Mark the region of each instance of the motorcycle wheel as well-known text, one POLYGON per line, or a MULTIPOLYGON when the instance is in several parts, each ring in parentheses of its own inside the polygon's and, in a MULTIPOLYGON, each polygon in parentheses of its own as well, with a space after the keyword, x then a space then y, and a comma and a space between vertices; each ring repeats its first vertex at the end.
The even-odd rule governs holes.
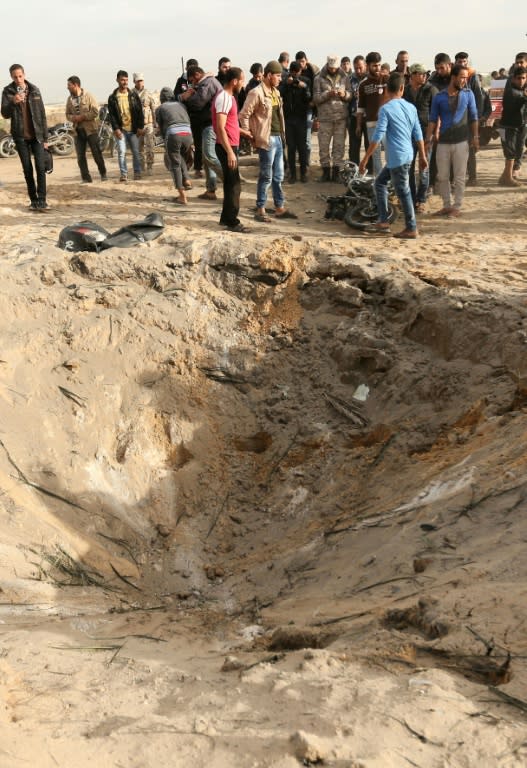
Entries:
POLYGON ((103 132, 99 135, 98 140, 99 146, 101 150, 103 153, 109 148, 110 142, 110 134, 106 132, 103 132))
POLYGON ((6 158, 16 155, 16 150, 14 142, 11 136, 8 135, 3 137, 0 141, 0 156, 6 158))
MULTIPOLYGON (((377 221, 378 215, 377 207, 368 202, 348 209, 344 216, 344 220, 347 225, 353 228, 365 231, 374 223, 377 221)), ((398 212, 396 207, 389 202, 388 205, 388 222, 391 223, 397 218, 398 212)))
POLYGON ((54 153, 60 156, 67 156, 71 154, 74 150, 74 140, 70 133, 61 133, 59 136, 49 148, 54 153))

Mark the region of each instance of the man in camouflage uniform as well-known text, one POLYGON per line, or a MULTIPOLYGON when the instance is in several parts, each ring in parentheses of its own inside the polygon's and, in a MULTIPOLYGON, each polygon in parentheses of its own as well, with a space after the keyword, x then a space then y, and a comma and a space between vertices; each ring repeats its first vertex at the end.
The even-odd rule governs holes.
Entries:
POLYGON ((133 76, 135 89, 142 103, 144 114, 144 128, 142 134, 139 135, 139 147, 143 172, 151 176, 153 172, 155 138, 154 134, 156 126, 155 119, 155 112, 156 106, 155 101, 152 95, 144 86, 144 74, 135 72, 133 76))
POLYGON ((349 78, 341 68, 339 57, 331 55, 327 57, 327 63, 315 78, 313 88, 313 101, 317 108, 318 118, 320 123, 319 134, 319 150, 322 173, 321 181, 338 181, 339 171, 344 162, 344 154, 348 112, 348 104, 352 98, 351 86, 349 78), (330 165, 330 143, 333 163, 332 172, 330 165))

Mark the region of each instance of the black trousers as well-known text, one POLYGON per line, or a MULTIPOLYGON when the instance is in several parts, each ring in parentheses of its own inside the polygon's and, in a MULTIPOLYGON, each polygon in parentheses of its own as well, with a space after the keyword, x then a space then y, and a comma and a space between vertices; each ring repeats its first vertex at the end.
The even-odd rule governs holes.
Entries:
POLYGON ((287 147, 289 172, 291 178, 296 178, 296 154, 298 151, 301 175, 306 175, 308 163, 307 140, 307 116, 299 117, 288 117, 285 122, 286 141, 287 147))
POLYGON ((45 158, 43 145, 35 139, 30 140, 15 138, 15 144, 22 166, 29 196, 32 203, 42 202, 46 202, 46 185, 45 158), (32 154, 35 162, 36 184, 33 169, 32 154))
MULTIPOLYGON (((364 138, 364 150, 368 150, 369 143, 365 120, 362 124, 362 132, 360 137, 356 137, 356 115, 354 114, 349 117, 348 127, 349 135, 349 160, 357 164, 357 166, 360 162, 360 157, 362 138, 364 138)), ((368 164, 368 169, 371 174, 373 167, 371 159, 368 164)))
POLYGON ((106 171, 105 162, 99 145, 97 132, 88 134, 79 126, 75 136, 75 145, 78 164, 83 181, 91 181, 91 176, 87 165, 86 150, 89 145, 95 162, 101 176, 106 176, 106 171))
MULTIPOLYGON (((222 167, 223 173, 223 205, 220 220, 220 224, 233 227, 240 223, 238 216, 240 205, 241 184, 238 165, 234 168, 228 167, 227 153, 223 146, 217 143, 216 146, 216 153, 222 167)), ((239 147, 232 147, 234 153, 238 156, 239 147)))
POLYGON ((194 157, 193 166, 195 171, 201 171, 203 167, 202 139, 203 127, 202 123, 196 123, 191 121, 191 127, 194 143, 194 157))

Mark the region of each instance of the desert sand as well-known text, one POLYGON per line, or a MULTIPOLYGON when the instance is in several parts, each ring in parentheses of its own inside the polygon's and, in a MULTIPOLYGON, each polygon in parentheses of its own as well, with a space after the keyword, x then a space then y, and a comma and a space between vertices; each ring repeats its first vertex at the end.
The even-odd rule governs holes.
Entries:
POLYGON ((324 218, 323 194, 342 192, 341 185, 288 185, 288 203, 299 219, 262 225, 252 221, 257 165, 250 159, 243 162, 242 220, 253 230, 249 235, 228 234, 218 226, 220 203, 196 200, 205 183, 196 179, 186 210, 173 204, 174 189, 158 155, 153 177, 119 185, 116 161, 108 159, 110 182, 81 185, 75 158, 57 158, 49 183, 49 214, 31 214, 18 158, 0 161, 2 349, 0 359, 0 767, 137 768, 285 768, 314 764, 348 768, 519 768, 527 765, 527 554, 527 287, 527 187, 511 190, 496 186, 503 159, 496 141, 479 153, 479 186, 467 190, 462 218, 438 221, 439 197, 431 197, 416 242, 371 237, 324 218), (158 210, 166 220, 163 235, 148 244, 96 253, 67 253, 56 246, 62 227, 88 218, 111 231, 158 210))

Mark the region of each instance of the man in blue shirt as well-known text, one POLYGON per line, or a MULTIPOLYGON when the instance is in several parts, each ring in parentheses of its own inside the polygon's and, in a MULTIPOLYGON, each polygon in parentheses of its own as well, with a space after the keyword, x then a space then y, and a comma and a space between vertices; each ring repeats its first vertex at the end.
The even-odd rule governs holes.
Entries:
POLYGON ((478 122, 478 112, 473 92, 466 88, 468 70, 466 66, 457 63, 452 67, 448 87, 433 97, 426 137, 427 146, 431 144, 439 123, 439 136, 437 140, 437 179, 444 206, 435 215, 459 217, 464 195, 467 166, 469 155, 469 141, 475 152, 479 149, 478 122), (452 205, 450 178, 451 167, 453 172, 454 184, 454 204, 452 205))
POLYGON ((405 228, 393 236, 404 239, 415 239, 417 235, 415 212, 409 184, 409 171, 414 155, 414 143, 417 147, 419 156, 419 165, 422 171, 427 167, 428 163, 425 153, 422 133, 416 109, 414 105, 402 99, 405 83, 404 74, 392 71, 387 84, 388 101, 380 108, 376 128, 366 153, 359 166, 360 172, 364 173, 369 158, 383 139, 385 144, 386 164, 375 179, 375 187, 379 216, 379 221, 374 225, 375 231, 389 233, 388 210, 388 183, 390 178, 401 205, 405 218, 405 228))

